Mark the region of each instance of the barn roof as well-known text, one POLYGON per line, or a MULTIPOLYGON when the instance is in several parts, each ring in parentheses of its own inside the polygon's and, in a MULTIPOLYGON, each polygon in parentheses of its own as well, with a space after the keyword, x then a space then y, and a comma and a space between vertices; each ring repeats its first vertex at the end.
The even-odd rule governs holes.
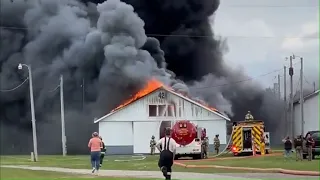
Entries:
POLYGON ((128 106, 128 105, 133 103, 143 98, 160 89, 164 90, 177 96, 185 100, 190 102, 191 103, 199 106, 204 109, 205 109, 226 120, 230 121, 230 118, 227 117, 217 110, 213 108, 208 107, 194 100, 179 93, 178 93, 171 89, 164 86, 160 86, 158 87, 144 95, 137 98, 132 101, 131 101, 123 106, 120 107, 113 110, 109 113, 102 117, 94 121, 94 123, 97 123, 106 118, 114 114, 128 106))
MULTIPOLYGON (((320 90, 317 90, 313 92, 308 94, 303 97, 304 101, 305 101, 311 98, 312 97, 313 97, 319 94, 320 90)), ((300 99, 298 99, 294 101, 293 104, 299 104, 300 103, 300 99)))

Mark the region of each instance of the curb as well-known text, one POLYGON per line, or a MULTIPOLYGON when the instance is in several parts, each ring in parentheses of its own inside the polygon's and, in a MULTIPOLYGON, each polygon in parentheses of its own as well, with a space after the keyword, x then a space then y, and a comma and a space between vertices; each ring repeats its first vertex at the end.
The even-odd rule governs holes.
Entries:
POLYGON ((182 163, 176 162, 174 162, 174 164, 185 168, 211 168, 235 170, 242 170, 259 172, 270 173, 279 173, 292 175, 296 175, 313 176, 320 176, 320 172, 316 171, 308 171, 290 170, 278 168, 259 168, 241 167, 233 167, 227 166, 209 165, 187 165, 182 163))

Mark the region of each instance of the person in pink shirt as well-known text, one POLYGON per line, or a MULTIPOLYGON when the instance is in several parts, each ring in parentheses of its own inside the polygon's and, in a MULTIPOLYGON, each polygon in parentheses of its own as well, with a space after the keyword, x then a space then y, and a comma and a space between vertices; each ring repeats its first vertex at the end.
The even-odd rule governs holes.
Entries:
POLYGON ((92 135, 92 137, 89 141, 88 146, 90 148, 91 154, 91 158, 92 172, 93 174, 96 170, 98 172, 100 165, 100 157, 101 153, 102 143, 101 139, 99 138, 99 134, 96 132, 95 131, 92 135))

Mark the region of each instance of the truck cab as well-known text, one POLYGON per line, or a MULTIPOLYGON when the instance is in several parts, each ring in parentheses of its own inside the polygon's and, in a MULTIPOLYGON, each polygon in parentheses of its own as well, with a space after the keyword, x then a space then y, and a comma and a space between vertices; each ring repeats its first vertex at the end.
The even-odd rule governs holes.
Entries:
POLYGON ((304 137, 303 144, 303 158, 306 159, 307 157, 307 156, 306 139, 308 134, 310 134, 312 138, 314 141, 314 143, 312 147, 312 159, 315 159, 315 156, 319 156, 320 154, 320 131, 309 131, 309 132, 308 131, 304 137))

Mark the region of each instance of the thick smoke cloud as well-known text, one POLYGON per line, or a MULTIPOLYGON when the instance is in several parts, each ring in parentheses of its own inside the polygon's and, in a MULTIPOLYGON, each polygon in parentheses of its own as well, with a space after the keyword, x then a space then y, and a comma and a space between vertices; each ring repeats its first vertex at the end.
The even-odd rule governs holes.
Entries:
MULTIPOLYGON (((179 1, 161 0, 125 0, 126 4, 117 0, 82 2, 74 0, 53 1, 49 0, 1 0, 1 25, 8 28, 1 28, 0 35, 0 89, 9 89, 15 87, 25 80, 28 75, 26 69, 18 71, 16 66, 20 63, 30 64, 32 68, 39 146, 40 153, 56 153, 61 151, 60 142, 60 114, 59 89, 53 91, 59 83, 59 77, 62 73, 64 80, 64 88, 68 152, 75 153, 88 151, 85 146, 90 133, 97 128, 91 123, 95 117, 99 117, 109 111, 138 90, 146 82, 147 78, 153 76, 180 92, 186 93, 200 99, 204 100, 217 107, 238 120, 242 120, 248 108, 260 119, 270 119, 270 115, 263 113, 266 101, 262 89, 255 84, 250 83, 232 86, 220 86, 214 89, 212 86, 232 83, 246 77, 244 73, 230 70, 224 63, 222 59, 223 43, 220 39, 214 39, 208 19, 219 7, 219 1, 215 0, 191 1, 183 0, 179 1), (174 35, 186 35, 184 36, 159 36, 155 34, 174 35)), ((31 151, 31 136, 28 83, 24 83, 18 90, 0 93, 1 143, 7 143, 8 136, 15 137, 10 148, 1 148, 2 152, 26 153, 31 151)))

